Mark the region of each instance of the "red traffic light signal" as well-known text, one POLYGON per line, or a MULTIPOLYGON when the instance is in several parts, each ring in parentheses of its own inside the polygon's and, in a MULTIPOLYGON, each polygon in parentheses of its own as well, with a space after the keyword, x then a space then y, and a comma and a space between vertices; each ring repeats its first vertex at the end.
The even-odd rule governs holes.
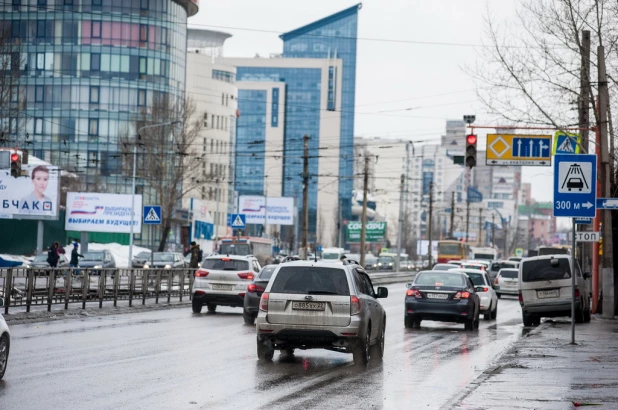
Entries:
POLYGON ((472 169, 476 164, 477 148, 476 150, 477 139, 477 135, 471 134, 466 136, 465 164, 467 166, 472 169))
POLYGON ((11 154, 10 160, 13 162, 15 162, 19 160, 19 155, 16 153, 12 153, 14 154, 11 154))
POLYGON ((467 144, 476 144, 477 142, 477 136, 472 134, 466 137, 467 139, 467 144))
POLYGON ((10 175, 13 177, 17 178, 21 176, 21 165, 22 167, 20 155, 17 153, 12 153, 10 157, 11 162, 10 163, 10 175))

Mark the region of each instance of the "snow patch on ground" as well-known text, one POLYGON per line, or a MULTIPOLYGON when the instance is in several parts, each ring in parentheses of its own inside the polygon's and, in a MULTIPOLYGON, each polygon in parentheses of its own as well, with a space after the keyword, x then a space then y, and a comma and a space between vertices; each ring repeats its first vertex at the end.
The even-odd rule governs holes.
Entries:
MULTIPOLYGON (((97 243, 89 243, 88 246, 89 251, 93 251, 108 250, 112 254, 114 258, 116 263, 116 267, 121 268, 129 268, 129 246, 116 243, 101 244, 97 243)), ((134 256, 141 252, 146 252, 150 253, 149 249, 137 246, 133 246, 133 256, 134 256)), ((68 255, 72 249, 72 244, 65 246, 68 255)))

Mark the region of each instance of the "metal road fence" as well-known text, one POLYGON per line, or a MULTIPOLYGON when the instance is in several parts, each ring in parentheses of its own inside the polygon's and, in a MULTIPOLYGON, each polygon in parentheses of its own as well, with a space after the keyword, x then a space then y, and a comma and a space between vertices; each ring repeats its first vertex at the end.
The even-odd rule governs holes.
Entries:
POLYGON ((183 302, 183 297, 191 299, 195 269, 129 269, 67 268, 48 269, 44 268, 0 268, 0 296, 4 297, 4 313, 8 314, 11 307, 25 308, 28 313, 33 306, 47 306, 47 311, 51 311, 53 305, 62 305, 68 310, 69 304, 80 305, 83 309, 98 302, 99 309, 103 307, 103 303, 113 301, 113 306, 117 306, 118 301, 128 301, 129 306, 139 303, 146 304, 147 299, 159 303, 160 298, 168 303, 173 300, 183 302))

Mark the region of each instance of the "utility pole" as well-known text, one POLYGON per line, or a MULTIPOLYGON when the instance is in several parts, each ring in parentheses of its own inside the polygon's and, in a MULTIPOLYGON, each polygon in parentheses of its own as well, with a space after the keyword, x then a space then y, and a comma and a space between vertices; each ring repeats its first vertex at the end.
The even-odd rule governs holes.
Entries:
POLYGON ((495 214, 492 214, 492 221, 491 238, 491 243, 492 247, 494 246, 494 242, 495 226, 495 214))
POLYGON ((453 238, 454 232, 454 226, 455 206, 455 194, 454 190, 451 194, 451 210, 450 221, 449 238, 453 238))
POLYGON ((483 209, 481 208, 479 208, 479 225, 478 242, 478 246, 482 246, 482 227, 483 227, 482 223, 482 219, 483 209))
MULTIPOLYGON (((579 124, 581 136, 582 146, 587 153, 590 148, 588 130, 590 127, 590 121, 589 117, 590 111, 590 68, 591 40, 590 31, 583 29, 581 42, 582 46, 580 77, 580 95, 578 111, 579 117, 579 124)), ((594 248, 592 243, 581 242, 581 265, 584 271, 592 271, 589 268, 588 258, 586 258, 587 250, 594 248)), ((579 231, 585 231, 589 230, 587 225, 579 225, 579 231)))
POLYGON ((363 184, 363 202, 361 220, 360 259, 360 263, 363 267, 365 263, 365 253, 366 235, 367 213, 367 202, 368 180, 369 157, 367 151, 365 151, 364 171, 363 184))
POLYGON ((397 255, 396 260, 395 271, 399 272, 400 266, 400 258, 401 252, 402 238, 404 218, 404 194, 406 179, 404 174, 401 175, 400 192, 400 201, 399 218, 399 222, 397 240, 397 255))
POLYGON ((299 254, 301 260, 307 260, 308 235, 309 215, 308 211, 309 203, 308 205, 309 171, 309 136, 305 135, 303 138, 304 142, 303 165, 303 208, 302 231, 302 249, 299 254))
POLYGON ((469 199, 466 199, 466 228, 465 241, 468 242, 469 232, 469 223, 470 203, 469 199))
MULTIPOLYGON (((604 47, 599 45, 597 49, 598 61, 598 79, 599 101, 599 128, 601 156, 601 180, 603 197, 608 198, 612 197, 610 183, 610 169, 607 121, 607 111, 609 98, 606 72, 604 47)), ((603 303, 602 316, 606 318, 613 318, 615 309, 615 290, 614 285, 615 281, 612 263, 613 246, 612 235, 612 225, 611 210, 602 210, 602 236, 603 240, 602 271, 603 303)))
POLYGON ((432 227, 433 213, 433 181, 431 181, 429 187, 429 204, 428 227, 428 269, 432 269, 432 231, 433 225, 432 227))

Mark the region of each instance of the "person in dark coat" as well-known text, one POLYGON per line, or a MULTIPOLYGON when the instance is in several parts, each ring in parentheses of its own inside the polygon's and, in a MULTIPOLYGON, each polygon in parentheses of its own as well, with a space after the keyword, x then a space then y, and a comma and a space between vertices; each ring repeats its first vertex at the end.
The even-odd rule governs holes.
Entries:
POLYGON ((195 241, 191 242, 191 254, 190 263, 189 267, 192 269, 196 269, 199 267, 200 257, 199 259, 200 252, 199 245, 197 245, 195 241))
POLYGON ((51 246, 48 251, 48 254, 47 261, 51 268, 57 268, 58 264, 60 258, 58 252, 58 242, 54 242, 51 246))
POLYGON ((78 245, 79 244, 75 243, 73 245, 73 249, 71 253, 71 257, 69 267, 72 268, 77 268, 79 264, 79 257, 83 258, 84 256, 78 252, 78 245))

